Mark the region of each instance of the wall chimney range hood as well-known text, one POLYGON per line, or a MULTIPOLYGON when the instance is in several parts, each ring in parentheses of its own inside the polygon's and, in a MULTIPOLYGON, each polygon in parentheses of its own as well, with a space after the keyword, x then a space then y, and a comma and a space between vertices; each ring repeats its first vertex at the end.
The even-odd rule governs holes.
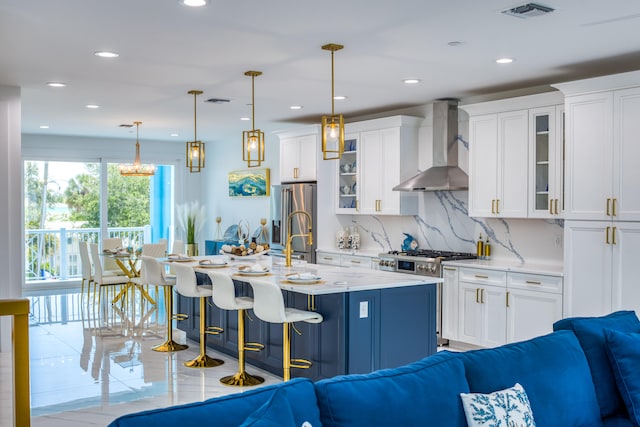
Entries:
POLYGON ((434 101, 433 108, 433 167, 419 173, 394 187, 393 191, 426 191, 449 190, 463 190, 468 189, 468 176, 458 165, 458 104, 457 100, 434 101))

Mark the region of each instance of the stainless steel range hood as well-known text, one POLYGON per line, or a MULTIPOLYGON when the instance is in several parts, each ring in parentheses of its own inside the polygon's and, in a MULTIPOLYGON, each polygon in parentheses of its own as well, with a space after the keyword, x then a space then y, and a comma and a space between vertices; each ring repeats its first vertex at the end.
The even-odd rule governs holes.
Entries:
POLYGON ((425 191, 448 190, 463 190, 468 188, 468 176, 458 165, 458 104, 456 100, 446 100, 433 103, 433 167, 419 173, 394 187, 393 191, 425 191))

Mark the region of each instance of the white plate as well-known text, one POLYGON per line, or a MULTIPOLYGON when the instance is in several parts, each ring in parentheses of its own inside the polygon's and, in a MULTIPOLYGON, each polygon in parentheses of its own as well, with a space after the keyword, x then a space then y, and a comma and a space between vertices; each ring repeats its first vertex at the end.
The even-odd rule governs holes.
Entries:
POLYGON ((318 283, 322 280, 321 279, 320 277, 312 278, 289 278, 291 277, 284 279, 288 282, 296 284, 311 284, 318 283))
POLYGON ((171 262, 193 262, 196 260, 192 258, 169 258, 168 261, 171 262))
POLYGON ((205 268, 223 268, 228 266, 227 262, 223 264, 202 264, 194 265, 194 267, 205 268))
POLYGON ((239 271, 235 274, 246 276, 261 276, 266 275, 270 273, 269 270, 263 271, 264 272, 246 271, 242 270, 240 271, 239 271))

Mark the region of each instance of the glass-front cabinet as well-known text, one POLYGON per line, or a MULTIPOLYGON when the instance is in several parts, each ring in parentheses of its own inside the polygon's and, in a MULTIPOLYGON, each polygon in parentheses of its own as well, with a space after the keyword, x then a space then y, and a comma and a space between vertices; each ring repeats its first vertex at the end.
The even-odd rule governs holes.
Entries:
POLYGON ((558 105, 533 109, 529 110, 530 146, 530 184, 529 217, 550 218, 561 216, 563 209, 563 150, 564 146, 563 117, 563 106, 558 105))
POLYGON ((356 211, 358 206, 358 199, 357 195, 358 189, 358 138, 354 135, 345 135, 345 142, 344 153, 337 163, 338 171, 337 189, 338 199, 337 213, 351 213, 356 211))

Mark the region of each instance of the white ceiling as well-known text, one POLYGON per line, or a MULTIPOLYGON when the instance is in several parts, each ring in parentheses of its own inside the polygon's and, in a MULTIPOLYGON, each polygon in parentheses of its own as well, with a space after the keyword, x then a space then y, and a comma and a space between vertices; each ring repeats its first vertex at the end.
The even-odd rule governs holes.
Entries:
POLYGON ((193 139, 193 97, 186 92, 194 88, 205 91, 198 99, 198 138, 206 142, 236 143, 251 124, 238 118, 251 115, 251 79, 243 75, 246 70, 260 70, 264 74, 256 79, 256 127, 268 132, 298 123, 317 123, 321 115, 330 112, 330 54, 320 46, 332 42, 346 45, 335 57, 335 93, 348 96, 347 101, 336 101, 336 111, 346 118, 422 104, 444 97, 460 98, 631 70, 640 68, 640 41, 637 30, 640 20, 640 0, 542 0, 538 3, 557 9, 551 14, 524 20, 500 14, 500 10, 526 3, 509 0, 323 0, 213 0, 205 8, 188 8, 173 0, 0 0, 0 84, 22 87, 23 133, 102 136, 131 139, 131 129, 119 128, 120 124, 141 120, 140 138, 183 141, 193 139), (119 52, 118 59, 102 59, 92 54, 100 49, 119 52), (496 57, 514 56, 515 63, 497 66, 496 57), (230 99, 228 104, 202 103, 211 97, 230 99), (67 88, 48 88, 49 81, 66 81, 67 88), (419 85, 405 85, 401 81, 409 77, 422 79, 419 85), (90 102, 102 106, 97 111, 84 108, 90 102), (300 112, 288 109, 293 104, 305 106, 300 112))

